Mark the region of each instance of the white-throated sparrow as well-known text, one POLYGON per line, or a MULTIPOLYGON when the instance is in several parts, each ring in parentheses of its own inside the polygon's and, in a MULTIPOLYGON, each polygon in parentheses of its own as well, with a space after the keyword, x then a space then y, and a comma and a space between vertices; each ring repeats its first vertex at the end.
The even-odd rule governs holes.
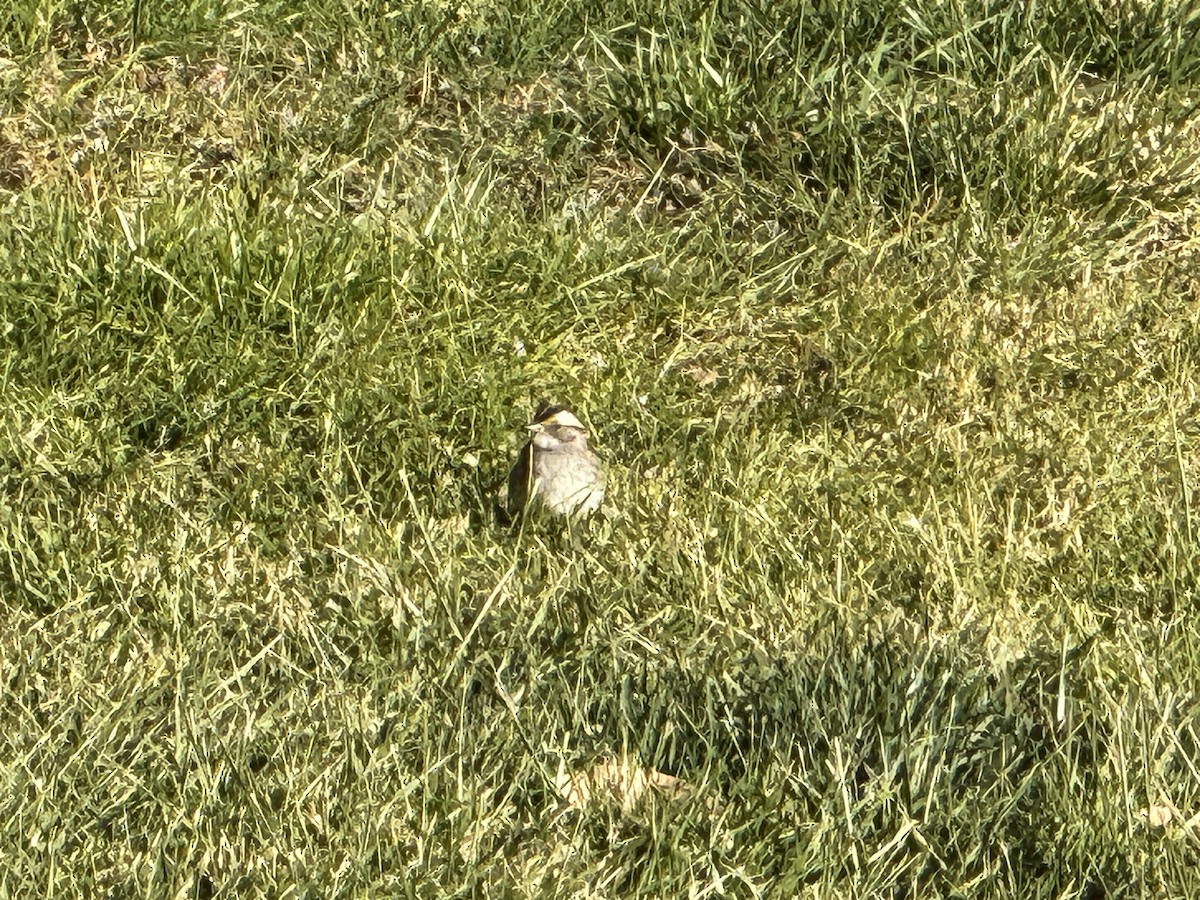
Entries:
POLYGON ((554 515, 577 519, 587 517, 599 507, 604 495, 606 477, 597 456, 588 446, 588 433, 577 417, 564 407, 542 404, 529 427, 530 438, 521 451, 508 479, 508 514, 515 519, 528 506, 541 507, 554 515))

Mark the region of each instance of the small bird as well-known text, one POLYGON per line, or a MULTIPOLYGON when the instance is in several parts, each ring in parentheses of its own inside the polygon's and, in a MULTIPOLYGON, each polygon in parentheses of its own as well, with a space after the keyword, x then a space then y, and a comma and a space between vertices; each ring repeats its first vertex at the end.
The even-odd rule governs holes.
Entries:
POLYGON ((601 504, 605 492, 606 477, 597 456, 588 446, 588 432, 576 416, 563 406, 542 404, 528 428, 531 437, 521 451, 508 479, 508 514, 514 519, 529 506, 541 507, 556 516, 581 519, 593 513, 601 504))

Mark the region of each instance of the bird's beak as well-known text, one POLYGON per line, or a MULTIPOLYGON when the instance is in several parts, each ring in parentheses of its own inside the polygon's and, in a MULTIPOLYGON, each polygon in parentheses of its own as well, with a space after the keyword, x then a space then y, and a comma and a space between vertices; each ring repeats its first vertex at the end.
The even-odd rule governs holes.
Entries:
POLYGON ((532 434, 540 433, 544 431, 544 426, 540 423, 535 422, 527 426, 528 431, 532 434))

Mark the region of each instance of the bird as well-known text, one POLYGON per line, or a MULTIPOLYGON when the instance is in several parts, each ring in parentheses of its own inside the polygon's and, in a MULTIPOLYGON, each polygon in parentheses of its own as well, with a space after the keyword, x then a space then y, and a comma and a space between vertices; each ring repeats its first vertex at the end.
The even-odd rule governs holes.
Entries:
POLYGON ((564 406, 541 404, 528 428, 530 435, 510 473, 508 480, 507 512, 513 521, 529 507, 542 508, 553 516, 576 520, 586 518, 599 508, 605 494, 606 476, 598 457, 588 446, 588 431, 574 414, 564 406))

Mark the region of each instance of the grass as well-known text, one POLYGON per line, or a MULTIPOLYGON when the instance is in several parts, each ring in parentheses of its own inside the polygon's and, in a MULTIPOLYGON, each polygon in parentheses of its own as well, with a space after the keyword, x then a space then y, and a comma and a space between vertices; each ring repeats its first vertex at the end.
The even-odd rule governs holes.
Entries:
POLYGON ((1195 486, 1200 477, 1197 416, 1200 7, 1184 2, 778 4, 749 0, 583 3, 154 3, 101 5, 48 2, 0 6, 0 673, 0 897, 1165 897, 1200 893, 1200 641, 1195 486), (568 402, 591 426, 609 469, 610 501, 584 533, 499 528, 492 509, 534 402, 568 402), (677 789, 607 795, 599 774, 624 766, 677 789))

